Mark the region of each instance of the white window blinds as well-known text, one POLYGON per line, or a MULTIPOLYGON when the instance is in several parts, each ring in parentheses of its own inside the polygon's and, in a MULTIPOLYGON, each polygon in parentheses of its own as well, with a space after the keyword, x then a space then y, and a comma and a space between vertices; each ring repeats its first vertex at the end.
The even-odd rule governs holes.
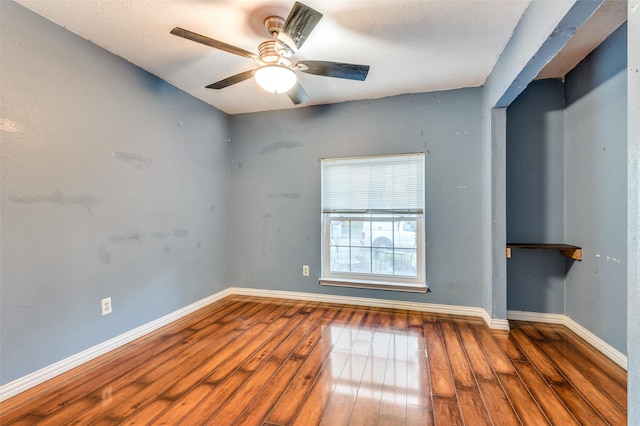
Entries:
POLYGON ((398 155, 365 157, 322 159, 322 201, 323 213, 402 214, 422 214, 424 206, 424 153, 398 155))

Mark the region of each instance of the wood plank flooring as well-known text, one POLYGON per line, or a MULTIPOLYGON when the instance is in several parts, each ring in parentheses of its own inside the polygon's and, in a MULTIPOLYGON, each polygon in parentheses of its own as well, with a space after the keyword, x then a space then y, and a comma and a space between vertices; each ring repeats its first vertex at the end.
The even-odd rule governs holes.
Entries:
POLYGON ((564 327, 514 321, 511 333, 493 334, 480 320, 416 312, 231 296, 128 345, 0 404, 1 425, 203 425, 484 425, 625 425, 627 420, 626 372, 564 327))

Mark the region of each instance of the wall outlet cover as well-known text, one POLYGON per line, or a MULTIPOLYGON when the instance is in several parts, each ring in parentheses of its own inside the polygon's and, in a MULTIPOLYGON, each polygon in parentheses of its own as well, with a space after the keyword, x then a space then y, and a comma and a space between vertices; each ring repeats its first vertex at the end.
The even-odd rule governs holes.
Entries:
POLYGON ((112 311, 112 307, 111 298, 109 297, 101 300, 101 308, 102 314, 103 316, 111 313, 112 311))

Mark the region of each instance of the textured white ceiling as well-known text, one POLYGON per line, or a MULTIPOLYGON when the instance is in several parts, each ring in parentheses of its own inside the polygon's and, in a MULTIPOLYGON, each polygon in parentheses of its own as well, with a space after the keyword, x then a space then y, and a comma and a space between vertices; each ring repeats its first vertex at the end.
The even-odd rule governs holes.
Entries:
MULTIPOLYGON (((366 82, 338 79, 299 73, 299 80, 311 97, 311 101, 301 106, 381 97, 400 94, 426 92, 483 85, 530 0, 302 0, 325 15, 294 59, 299 60, 322 60, 371 65, 366 82)), ((169 31, 176 25, 255 53, 259 43, 270 38, 261 21, 273 13, 285 18, 295 1, 233 0, 47 0, 16 0, 21 4, 65 28, 133 63, 200 99, 229 114, 288 108, 295 107, 287 96, 266 93, 251 79, 221 90, 205 89, 207 85, 237 73, 255 68, 254 61, 171 35, 169 31)))

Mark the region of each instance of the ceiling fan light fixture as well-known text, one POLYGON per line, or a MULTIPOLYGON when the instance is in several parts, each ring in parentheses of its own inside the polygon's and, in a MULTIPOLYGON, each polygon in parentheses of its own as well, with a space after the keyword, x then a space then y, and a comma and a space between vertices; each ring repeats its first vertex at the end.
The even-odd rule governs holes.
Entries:
POLYGON ((297 79, 297 72, 328 77, 364 81, 369 71, 369 66, 325 61, 294 61, 290 58, 300 49, 323 16, 321 13, 306 5, 296 1, 285 20, 278 16, 268 16, 264 21, 265 28, 273 37, 259 44, 258 55, 243 49, 179 27, 173 28, 170 33, 177 36, 223 51, 246 58, 255 60, 258 64, 258 68, 241 72, 206 86, 207 89, 219 90, 253 78, 267 92, 275 94, 286 93, 290 100, 296 105, 309 101, 309 96, 297 79))
POLYGON ((297 81, 297 77, 294 71, 284 66, 275 64, 270 64, 259 67, 254 73, 254 77, 256 81, 262 88, 268 92, 276 94, 285 93, 295 85, 297 81))

